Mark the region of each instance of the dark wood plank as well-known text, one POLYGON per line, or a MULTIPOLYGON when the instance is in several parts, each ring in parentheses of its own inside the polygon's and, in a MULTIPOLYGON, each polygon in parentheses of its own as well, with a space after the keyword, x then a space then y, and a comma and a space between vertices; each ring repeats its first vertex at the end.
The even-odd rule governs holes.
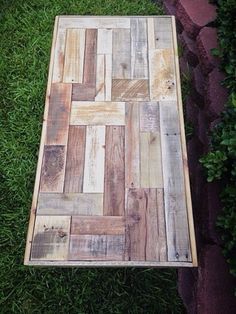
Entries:
POLYGON ((144 79, 135 80, 135 79, 131 80, 127 79, 113 79, 112 82, 112 101, 142 101, 149 100, 149 93, 148 80, 144 79))
POLYGON ((125 221, 124 217, 118 216, 99 216, 95 217, 89 216, 76 216, 78 217, 73 216, 72 218, 71 227, 71 234, 74 235, 92 234, 93 235, 119 235, 125 234, 125 221))
POLYGON ((75 193, 82 192, 83 188, 83 180, 84 164, 85 146, 86 126, 70 126, 69 130, 69 134, 67 152, 66 166, 65 175, 64 192, 69 193, 75 193))
POLYGON ((43 192, 63 192, 64 181, 65 169, 65 146, 60 145, 56 146, 46 146, 48 145, 44 146, 44 152, 42 168, 41 174, 40 191, 43 192))
POLYGON ((116 261, 124 259, 124 255, 125 239, 124 235, 71 235, 70 240, 70 245, 69 260, 109 260, 116 261))
POLYGON ((159 106, 157 102, 141 102, 140 105, 140 131, 143 132, 158 132, 160 131, 159 112, 159 106))
POLYGON ((104 203, 104 215, 108 215, 120 216, 124 215, 125 197, 125 153, 124 149, 125 143, 125 127, 121 126, 106 126, 106 137, 105 160, 105 180, 104 203))
POLYGON ((67 143, 69 124, 72 88, 71 84, 54 83, 51 85, 51 89, 49 101, 49 108, 47 122, 47 127, 45 143, 47 145, 66 145, 67 143))
POLYGON ((72 101, 95 101, 96 89, 95 85, 90 84, 86 84, 74 83, 72 89, 72 101))
POLYGON ((85 47, 84 66, 83 83, 88 85, 90 84, 95 87, 96 81, 96 63, 97 43, 97 29, 86 29, 85 47))

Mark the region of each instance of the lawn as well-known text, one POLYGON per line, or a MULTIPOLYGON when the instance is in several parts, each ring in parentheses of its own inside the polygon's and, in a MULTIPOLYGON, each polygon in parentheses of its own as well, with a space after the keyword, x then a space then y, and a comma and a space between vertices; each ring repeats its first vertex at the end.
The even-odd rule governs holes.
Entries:
POLYGON ((42 121, 54 17, 61 14, 102 15, 140 15, 161 14, 162 10, 149 0, 66 0, 25 0, 0 0, 0 107, 0 249, 0 313, 89 313, 161 313, 184 313, 183 305, 177 293, 176 282, 176 274, 175 270, 147 269, 88 269, 32 268, 23 266, 23 259, 27 228, 35 175, 42 121))

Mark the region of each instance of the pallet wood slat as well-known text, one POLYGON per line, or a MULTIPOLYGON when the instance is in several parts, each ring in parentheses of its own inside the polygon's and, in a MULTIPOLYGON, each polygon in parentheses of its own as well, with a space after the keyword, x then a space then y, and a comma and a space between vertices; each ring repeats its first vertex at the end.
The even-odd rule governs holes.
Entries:
POLYGON ((197 259, 193 220, 182 104, 175 20, 170 16, 57 16, 55 22, 41 140, 24 261, 25 265, 99 267, 142 266, 140 267, 190 267, 197 266, 197 259))

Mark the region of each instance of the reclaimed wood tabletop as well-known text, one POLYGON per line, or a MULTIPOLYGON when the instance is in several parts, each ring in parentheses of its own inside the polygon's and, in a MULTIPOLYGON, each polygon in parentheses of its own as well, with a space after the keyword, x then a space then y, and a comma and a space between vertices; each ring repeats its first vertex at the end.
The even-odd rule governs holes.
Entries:
POLYGON ((44 116, 36 177, 25 254, 25 265, 92 266, 155 266, 190 267, 197 266, 197 260, 187 159, 178 59, 175 20, 173 16, 135 16, 131 17, 117 16, 58 16, 55 21, 44 116))

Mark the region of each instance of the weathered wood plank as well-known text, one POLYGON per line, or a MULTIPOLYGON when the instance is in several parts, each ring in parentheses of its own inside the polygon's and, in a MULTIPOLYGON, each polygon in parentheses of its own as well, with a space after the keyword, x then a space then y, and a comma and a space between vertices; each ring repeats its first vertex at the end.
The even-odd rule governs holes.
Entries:
POLYGON ((148 72, 147 41, 147 25, 146 18, 131 18, 131 78, 145 79, 148 78, 148 72))
POLYGON ((140 187, 140 152, 139 129, 139 103, 126 103, 126 108, 125 145, 125 184, 127 188, 132 187, 130 188, 136 187, 136 188, 140 187))
POLYGON ((154 22, 154 18, 149 17, 148 19, 147 17, 148 31, 148 47, 149 51, 154 50, 155 48, 155 35, 154 22))
POLYGON ((85 29, 67 29, 66 42, 65 54, 65 58, 63 78, 63 82, 68 83, 82 83, 83 81, 84 54, 85 50, 85 29))
POLYGON ((171 17, 167 17, 161 18, 155 17, 154 20, 155 43, 155 48, 158 49, 169 48, 173 48, 173 43, 172 36, 173 38, 172 29, 172 21, 171 17))
POLYGON ((103 215, 103 194, 95 193, 61 193, 39 193, 38 203, 37 210, 37 215, 84 215, 88 216, 93 215, 103 215))
POLYGON ((85 40, 85 49, 84 62, 83 83, 86 84, 91 85, 95 87, 96 81, 96 63, 97 43, 97 30, 95 29, 86 29, 85 40))
POLYGON ((72 125, 125 125, 125 103, 121 102, 84 102, 80 102, 72 102, 71 114, 71 118, 70 123, 72 125))
POLYGON ((86 142, 85 157, 84 176, 83 193, 103 193, 104 185, 104 174, 105 152, 105 126, 87 126, 86 142))
POLYGON ((35 221, 34 234, 32 245, 31 254, 31 260, 67 260, 68 256, 69 243, 70 221, 70 216, 37 216, 35 221))
POLYGON ((140 105, 140 131, 143 132, 158 132, 160 131, 159 112, 159 104, 156 102, 141 102, 140 105))
POLYGON ((90 235, 124 235, 125 233, 125 221, 124 217, 118 216, 102 216, 96 217, 76 216, 78 217, 73 216, 72 218, 71 227, 71 235, 81 235, 85 234, 90 235))
POLYGON ((112 49, 113 55, 113 66, 112 73, 113 71, 112 77, 115 79, 130 79, 131 77, 131 48, 130 33, 130 29, 113 29, 113 51, 112 49))
POLYGON ((121 126, 107 126, 106 129, 106 138, 105 161, 105 171, 104 204, 104 215, 119 216, 124 215, 125 199, 125 140, 125 127, 121 126))
POLYGON ((172 49, 156 49, 158 50, 149 51, 149 62, 150 84, 150 100, 177 100, 176 85, 175 70, 174 66, 173 51, 172 49))
POLYGON ((44 152, 42 168, 41 172, 40 191, 43 192, 63 192, 64 182, 65 171, 65 167, 66 151, 65 146, 61 145, 53 146, 49 146, 45 145, 44 148, 44 152))
POLYGON ((47 126, 45 144, 48 145, 65 145, 67 144, 69 124, 72 88, 71 84, 53 83, 51 87, 49 102, 49 108, 47 120, 47 126))
POLYGON ((112 101, 142 101, 149 100, 149 91, 148 80, 142 79, 137 80, 117 79, 113 79, 112 82, 112 101))
POLYGON ((70 240, 70 247, 69 260, 94 260, 98 261, 105 260, 124 260, 124 255, 125 239, 124 235, 71 235, 70 240))
POLYGON ((95 85, 83 84, 79 83, 76 83, 72 84, 72 101, 95 101, 96 89, 95 85))
POLYGON ((112 29, 98 29, 98 38, 97 53, 100 54, 112 54, 112 29))
POLYGON ((183 164, 180 135, 178 122, 179 120, 178 115, 177 102, 160 102, 160 127, 161 131, 162 153, 163 174, 164 188, 164 198, 166 222, 168 254, 168 261, 191 261, 191 255, 189 239, 188 223, 184 181, 183 164))
POLYGON ((97 55, 97 61, 96 80, 96 92, 95 101, 105 101, 105 55, 97 55))
POLYGON ((122 17, 89 17, 82 17, 84 16, 76 17, 68 17, 64 16, 59 18, 59 28, 93 28, 100 29, 119 28, 123 29, 124 28, 129 29, 130 27, 130 19, 126 17, 122 18, 122 17))
POLYGON ((111 101, 112 85, 112 54, 106 54, 105 57, 105 100, 107 101, 111 101))
POLYGON ((84 126, 70 126, 69 130, 69 134, 67 151, 66 168, 65 173, 64 192, 69 193, 75 193, 82 192, 84 164, 85 145, 85 141, 86 127, 84 126))
POLYGON ((54 60, 50 60, 53 64, 52 79, 52 83, 58 83, 62 82, 63 78, 64 61, 65 55, 66 34, 66 29, 57 29, 57 33, 56 40, 54 55, 54 60))
POLYGON ((144 133, 140 133, 140 173, 141 187, 146 188, 162 188, 163 186, 162 164, 161 151, 160 133, 152 133, 146 132, 144 133))

